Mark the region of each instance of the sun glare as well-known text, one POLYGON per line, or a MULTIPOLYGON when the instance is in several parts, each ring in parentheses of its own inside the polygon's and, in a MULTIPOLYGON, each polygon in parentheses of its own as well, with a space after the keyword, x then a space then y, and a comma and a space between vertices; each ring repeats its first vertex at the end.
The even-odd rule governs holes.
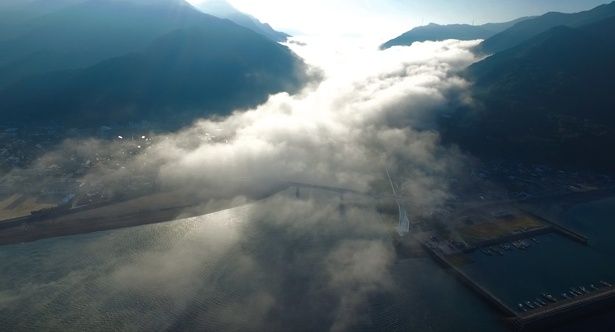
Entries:
MULTIPOLYGON (((265 0, 226 0, 243 13, 248 13, 262 21, 270 24, 275 28, 289 33, 293 35, 336 35, 353 36, 376 35, 380 38, 390 35, 408 26, 407 20, 399 20, 389 15, 374 15, 374 13, 382 12, 387 7, 373 1, 323 0, 299 1, 265 0)), ((218 1, 216 0, 187 0, 197 7, 209 1, 218 1)))

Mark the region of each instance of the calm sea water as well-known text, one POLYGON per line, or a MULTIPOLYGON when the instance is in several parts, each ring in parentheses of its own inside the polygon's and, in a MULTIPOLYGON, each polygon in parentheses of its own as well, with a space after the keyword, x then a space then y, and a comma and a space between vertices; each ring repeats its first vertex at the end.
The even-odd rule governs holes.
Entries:
MULTIPOLYGON (((590 240, 590 246, 585 246, 555 233, 536 237, 539 243, 531 242, 531 247, 525 250, 504 251, 504 256, 488 256, 479 251, 471 255, 473 262, 462 269, 515 310, 520 303, 541 297, 542 292, 550 293, 557 298, 563 298, 562 293, 573 287, 577 288, 583 286, 589 290, 590 283, 600 287, 599 280, 605 280, 615 284, 615 223, 613 217, 615 213, 615 198, 578 205, 565 213, 562 220, 567 226, 587 236, 590 240)), ((575 331, 597 331, 615 331, 615 320, 610 319, 612 312, 598 315, 553 328, 554 331, 568 330, 575 331)))
MULTIPOLYGON (((326 330, 334 326, 329 303, 337 301, 314 280, 322 276, 311 263, 326 253, 308 248, 323 246, 325 252, 329 247, 318 242, 321 238, 313 234, 297 239, 289 226, 261 228, 257 231, 245 232, 244 228, 254 216, 244 207, 205 216, 173 222, 49 240, 0 248, 0 330, 106 331, 111 330, 155 331, 178 330, 326 330)), ((591 238, 591 247, 585 247, 555 235, 542 236, 529 250, 506 252, 504 257, 473 254, 474 263, 465 266, 466 271, 512 305, 537 296, 545 290, 555 295, 570 287, 588 284, 602 279, 615 280, 615 242, 609 234, 615 234, 615 198, 579 206, 571 210, 566 219, 568 224, 591 238)), ((397 261, 389 268, 393 286, 386 292, 370 292, 358 313, 365 317, 351 329, 369 331, 508 331, 497 312, 428 258, 411 258, 397 261)), ((592 326, 592 331, 610 326, 612 313, 604 313, 562 328, 574 331, 592 326)))

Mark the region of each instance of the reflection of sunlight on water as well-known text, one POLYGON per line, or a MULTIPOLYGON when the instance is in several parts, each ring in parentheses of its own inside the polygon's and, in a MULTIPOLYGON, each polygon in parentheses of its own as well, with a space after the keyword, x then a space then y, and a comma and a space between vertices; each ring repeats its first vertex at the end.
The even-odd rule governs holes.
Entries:
POLYGON ((205 223, 215 223, 222 227, 237 227, 246 221, 250 210, 254 205, 250 204, 239 207, 232 208, 207 214, 200 216, 177 220, 172 222, 175 224, 184 225, 192 230, 203 230, 205 227, 205 223))
MULTIPOLYGON (((0 326, 9 327, 13 330, 38 330, 71 328, 77 330, 110 329, 114 326, 122 330, 157 330, 169 328, 188 306, 204 311, 216 308, 223 310, 224 306, 241 296, 235 288, 227 288, 220 284, 220 277, 228 273, 219 262, 231 250, 238 239, 239 229, 249 219, 250 205, 171 222, 42 241, 0 248, 0 326)), ((215 316, 210 321, 200 327, 216 326, 215 316)))
MULTIPOLYGON (((307 283, 303 261, 314 274, 326 273, 326 266, 318 266, 325 262, 330 250, 335 251, 335 244, 344 239, 339 237, 355 230, 348 225, 361 225, 353 211, 351 223, 340 223, 336 205, 328 205, 329 194, 323 197, 322 207, 316 211, 312 201, 292 201, 283 195, 265 201, 202 216, 164 223, 43 241, 0 248, 0 324, 16 329, 31 330, 71 328, 85 330, 113 327, 124 330, 196 329, 223 330, 260 326, 275 302, 274 296, 290 297, 289 301, 295 301, 291 292, 303 292, 302 287, 293 287, 290 293, 276 294, 278 288, 297 277, 307 283), (325 229, 330 221, 336 225, 330 230, 325 229), (283 218, 276 218, 281 208, 283 218), (294 268, 288 272, 287 265, 294 268)), ((361 238, 386 237, 378 223, 371 224, 371 220, 357 231, 361 238)), ((379 239, 371 245, 380 245, 379 239)), ((315 279, 325 282, 322 276, 315 279)))

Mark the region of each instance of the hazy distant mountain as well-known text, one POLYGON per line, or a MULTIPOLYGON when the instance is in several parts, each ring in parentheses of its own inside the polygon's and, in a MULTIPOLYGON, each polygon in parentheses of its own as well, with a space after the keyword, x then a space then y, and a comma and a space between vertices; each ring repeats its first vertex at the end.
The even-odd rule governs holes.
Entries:
POLYGON ((24 32, 26 29, 24 22, 62 9, 67 7, 73 5, 86 1, 87 0, 2 0, 0 3, 0 41, 13 38, 24 32))
POLYGON ((508 29, 501 32, 486 40, 481 44, 480 49, 485 52, 490 53, 496 53, 518 45, 525 41, 550 29, 558 26, 579 27, 599 21, 610 17, 615 16, 615 2, 606 5, 602 5, 591 10, 572 14, 568 14, 552 12, 538 17, 529 19, 518 23, 508 29))
POLYGON ((26 34, 12 41, 8 54, 3 54, 4 65, 0 73, 13 75, 0 90, 0 115, 4 121, 44 122, 48 121, 65 122, 84 126, 110 122, 119 123, 128 121, 173 119, 179 122, 211 113, 224 114, 236 107, 248 107, 263 101, 271 93, 296 90, 302 84, 304 77, 304 63, 287 48, 260 35, 226 20, 219 19, 201 12, 181 1, 169 0, 153 5, 143 5, 125 1, 92 0, 43 17, 32 24, 33 28, 26 34))
POLYGON ((513 21, 502 23, 492 23, 475 26, 476 25, 461 24, 441 25, 433 23, 426 26, 417 27, 381 45, 381 49, 385 49, 396 46, 410 45, 415 42, 432 41, 440 41, 450 39, 466 40, 485 39, 490 37, 504 30, 509 28, 515 24, 528 18, 521 18, 513 21))
POLYGON ((87 1, 88 0, 3 0, 0 4, 0 10, 3 11, 7 10, 16 11, 22 11, 26 12, 31 11, 41 13, 48 13, 61 8, 64 7, 87 1))
MULTIPOLYGON (((92 65, 105 59, 140 50, 162 35, 177 29, 211 23, 214 18, 198 11, 184 1, 176 0, 88 0, 21 23, 20 28, 23 32, 11 39, 0 42, 0 81, 0 88, 28 76, 58 70, 81 68, 92 65)), ((217 24, 216 28, 225 25, 217 24)))
POLYGON ((515 47, 492 56, 470 67, 468 76, 474 83, 475 95, 479 108, 461 111, 445 121, 445 136, 450 140, 481 156, 537 161, 615 169, 615 156, 609 150, 615 143, 615 93, 613 95, 615 71, 615 17, 578 28, 560 26, 549 30, 515 47))
POLYGON ((198 9, 208 14, 218 17, 228 19, 239 25, 252 30, 267 37, 274 41, 279 42, 285 41, 290 36, 284 33, 274 30, 269 24, 263 23, 254 17, 243 13, 224 0, 208 0, 198 5, 198 9))

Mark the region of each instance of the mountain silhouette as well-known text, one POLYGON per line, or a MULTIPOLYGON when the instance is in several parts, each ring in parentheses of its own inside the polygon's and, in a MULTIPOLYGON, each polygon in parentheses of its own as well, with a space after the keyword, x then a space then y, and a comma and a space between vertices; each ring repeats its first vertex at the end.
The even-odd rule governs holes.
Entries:
POLYGON ((237 24, 202 13, 183 1, 161 0, 157 3, 142 4, 134 1, 90 0, 42 17, 31 23, 33 28, 21 38, 11 41, 15 47, 2 56, 5 65, 0 70, 4 83, 0 90, 0 113, 5 121, 36 123, 58 122, 79 126, 95 126, 104 123, 124 123, 141 120, 175 122, 180 125, 199 117, 214 114, 227 114, 234 109, 253 106, 265 100, 270 94, 285 91, 291 92, 299 89, 306 78, 303 62, 287 48, 237 24))
POLYGON ((599 6, 591 10, 577 13, 567 14, 565 13, 551 12, 541 16, 522 21, 484 41, 480 46, 481 51, 491 54, 496 53, 518 45, 527 40, 558 26, 565 26, 573 28, 588 25, 615 16, 615 2, 599 6))
POLYGON ((387 49, 394 46, 404 46, 413 44, 414 42, 433 41, 440 41, 450 39, 467 40, 486 39, 504 30, 509 28, 515 24, 528 18, 521 18, 513 21, 502 23, 490 23, 478 26, 465 24, 459 24, 441 25, 433 23, 425 26, 419 26, 381 45, 380 49, 387 49))
POLYGON ((263 23, 256 18, 240 11, 224 0, 209 0, 198 5, 198 9, 208 14, 221 18, 228 19, 239 25, 254 31, 265 36, 273 41, 280 42, 286 41, 289 36, 288 34, 274 30, 269 24, 263 23))
POLYGON ((458 143, 468 150, 481 156, 527 160, 614 169, 615 157, 604 149, 615 144, 615 95, 611 92, 615 75, 615 34, 615 16, 599 22, 576 28, 561 26, 550 29, 512 48, 494 55, 470 67, 467 75, 472 82, 476 107, 459 110, 451 117, 443 120, 445 135, 449 141, 458 143))

